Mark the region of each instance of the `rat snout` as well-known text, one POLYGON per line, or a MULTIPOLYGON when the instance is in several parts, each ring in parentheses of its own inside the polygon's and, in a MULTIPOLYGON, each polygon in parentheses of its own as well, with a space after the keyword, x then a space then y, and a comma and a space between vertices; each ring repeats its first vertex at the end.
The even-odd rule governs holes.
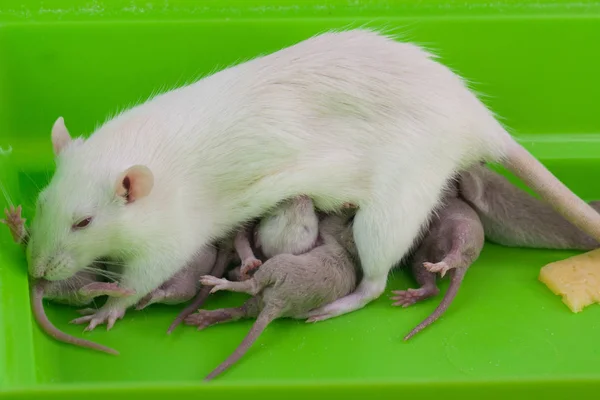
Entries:
POLYGON ((73 275, 71 272, 71 266, 73 263, 72 259, 64 253, 60 253, 46 259, 45 262, 41 262, 37 264, 35 269, 32 274, 32 277, 43 278, 49 281, 55 281, 69 278, 73 275))

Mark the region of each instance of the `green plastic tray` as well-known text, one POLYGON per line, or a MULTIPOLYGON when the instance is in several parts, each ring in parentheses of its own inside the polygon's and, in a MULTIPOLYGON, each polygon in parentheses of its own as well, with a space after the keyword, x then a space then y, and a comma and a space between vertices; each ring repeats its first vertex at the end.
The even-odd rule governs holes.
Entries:
MULTIPOLYGON (((600 188, 593 176, 600 176, 600 52, 600 2, 435 1, 297 1, 70 0, 16 1, 0 1, 0 147, 13 151, 0 153, 0 183, 14 201, 24 203, 26 216, 31 216, 34 197, 54 168, 48 133, 53 122, 61 114, 72 132, 87 135, 111 114, 161 89, 172 87, 240 60, 276 50, 328 29, 365 26, 380 27, 435 50, 444 62, 466 77, 525 145, 584 199, 600 199, 600 188)), ((454 304, 442 319, 407 343, 401 337, 436 307, 439 298, 405 309, 394 308, 386 295, 358 312, 314 325, 285 320, 274 322, 241 362, 213 383, 204 385, 200 380, 237 346, 253 322, 249 321, 219 326, 200 332, 184 326, 168 337, 164 332, 180 307, 154 306, 143 312, 131 312, 108 333, 101 328, 88 334, 67 322, 76 315, 72 308, 48 305, 49 318, 66 331, 119 349, 122 356, 113 357, 57 343, 41 333, 30 316, 25 260, 19 248, 12 244, 7 229, 0 229, 0 398, 109 399, 214 396, 224 400, 248 395, 265 399, 346 398, 492 398, 597 398, 600 387, 600 307, 592 306, 576 316, 536 278, 544 264, 576 254, 572 252, 511 249, 488 244, 468 275, 454 304)), ((210 308, 240 304, 244 297, 219 293, 208 304, 210 308)), ((398 270, 390 279, 387 291, 415 285, 407 274, 398 270)))

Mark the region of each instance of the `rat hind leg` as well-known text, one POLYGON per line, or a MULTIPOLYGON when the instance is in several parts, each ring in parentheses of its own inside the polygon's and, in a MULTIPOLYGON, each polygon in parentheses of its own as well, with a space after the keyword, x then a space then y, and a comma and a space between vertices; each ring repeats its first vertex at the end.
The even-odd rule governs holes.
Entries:
POLYGON ((436 274, 429 271, 423 267, 423 261, 424 255, 419 248, 411 264, 411 270, 415 279, 420 287, 416 289, 410 288, 406 290, 401 290, 393 291, 393 296, 390 298, 394 301, 393 305, 398 306, 407 307, 416 303, 435 296, 439 295, 439 290, 436 284, 436 274))
POLYGON ((200 331, 205 328, 216 324, 236 321, 243 318, 253 318, 257 317, 259 312, 258 300, 254 297, 246 301, 242 306, 235 308, 231 308, 212 310, 199 310, 195 313, 188 316, 184 320, 187 325, 197 326, 200 331))
POLYGON ((361 308, 381 295, 385 289, 389 271, 407 253, 432 210, 439 200, 445 180, 439 177, 431 177, 432 181, 426 185, 416 181, 402 180, 395 182, 385 182, 387 190, 380 198, 368 205, 360 204, 354 222, 354 236, 363 271, 363 278, 357 288, 353 293, 330 304, 310 312, 309 322, 319 321, 347 313, 361 308), (388 199, 394 199, 393 203, 388 199))

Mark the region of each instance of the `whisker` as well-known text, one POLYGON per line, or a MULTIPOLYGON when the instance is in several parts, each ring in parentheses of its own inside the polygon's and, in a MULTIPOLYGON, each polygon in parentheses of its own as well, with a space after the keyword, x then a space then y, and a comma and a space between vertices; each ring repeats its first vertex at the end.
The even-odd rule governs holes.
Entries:
POLYGON ((7 191, 6 188, 2 182, 0 180, 0 190, 5 199, 5 200, 9 206, 14 206, 14 204, 7 191))
POLYGON ((113 272, 91 267, 87 267, 83 269, 85 270, 94 273, 114 282, 118 281, 118 280, 121 276, 122 275, 114 272, 113 272))
POLYGON ((41 189, 37 182, 28 174, 23 170, 21 170, 21 173, 30 180, 30 181, 35 187, 38 193, 41 192, 41 189))
POLYGON ((125 266, 125 263, 119 262, 107 261, 101 260, 97 260, 94 262, 98 264, 109 265, 118 266, 122 267, 125 266))

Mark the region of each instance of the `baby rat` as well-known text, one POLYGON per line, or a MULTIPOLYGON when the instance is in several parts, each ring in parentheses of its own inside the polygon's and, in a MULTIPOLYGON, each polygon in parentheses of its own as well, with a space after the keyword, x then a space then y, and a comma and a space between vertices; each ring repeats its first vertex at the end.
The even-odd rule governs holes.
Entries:
MULTIPOLYGON (((59 341, 70 344, 116 355, 120 354, 116 350, 90 341, 74 337, 61 331, 53 325, 46 315, 43 306, 43 298, 47 298, 57 302, 79 306, 83 306, 92 302, 94 298, 104 295, 113 296, 127 296, 131 294, 128 290, 120 288, 114 283, 99 282, 97 274, 90 270, 83 270, 67 280, 52 282, 41 279, 31 285, 31 301, 34 317, 44 332, 59 341)), ((5 209, 5 219, 0 221, 8 226, 14 241, 23 246, 27 246, 28 234, 25 225, 25 219, 21 218, 22 206, 15 207, 11 206, 10 209, 5 209)))
MULTIPOLYGON (((507 246, 558 249, 590 250, 600 247, 599 242, 589 235, 571 223, 548 204, 514 185, 500 174, 488 168, 484 164, 475 166, 461 173, 459 181, 461 195, 479 215, 483 224, 486 238, 495 243, 507 246)), ((589 204, 596 210, 600 210, 600 202, 594 201, 589 204)))
MULTIPOLYGON (((303 254, 318 245, 319 231, 319 220, 312 201, 309 196, 302 196, 285 200, 260 220, 240 229, 233 240, 233 245, 242 265, 230 273, 229 277, 234 277, 238 280, 246 279, 262 264, 262 260, 256 257, 252 244, 254 242, 255 247, 265 246, 262 251, 263 255, 269 258, 278 254, 303 254)), ((181 312, 170 326, 167 332, 169 334, 189 315, 198 309, 208 297, 211 290, 207 287, 202 287, 194 301, 181 312)), ((231 245, 223 243, 214 269, 210 274, 218 278, 222 277, 228 264, 234 259, 231 245)))
POLYGON ((211 273, 213 271, 217 257, 217 250, 212 244, 203 249, 190 261, 186 267, 178 272, 170 279, 145 297, 137 304, 136 309, 141 310, 153 303, 174 304, 178 304, 186 302, 193 298, 198 292, 200 288, 199 280, 201 276, 211 273))
POLYGON ((319 235, 319 218, 315 210, 313 202, 309 196, 302 195, 284 201, 273 210, 262 217, 258 223, 239 230, 235 238, 234 245, 241 262, 241 277, 247 277, 249 273, 259 267, 263 262, 255 256, 252 244, 254 238, 254 247, 261 252, 264 259, 268 259, 279 254, 290 254, 297 255, 305 253, 317 246, 319 235))
POLYGON ((439 204, 447 180, 479 160, 500 162, 552 205, 559 213, 596 239, 600 241, 600 215, 568 189, 510 135, 461 79, 426 50, 367 29, 323 33, 284 49, 222 70, 191 84, 163 93, 114 117, 85 139, 73 140, 60 117, 52 129, 52 141, 57 160, 56 171, 47 187, 39 194, 37 216, 32 225, 29 251, 30 276, 55 281, 69 278, 101 257, 125 262, 120 285, 135 291, 135 295, 119 298, 111 297, 90 321, 90 326, 114 321, 133 305, 184 267, 201 248, 264 213, 283 200, 303 194, 309 195, 319 209, 328 213, 348 201, 358 206, 354 224, 354 233, 364 276, 354 293, 310 314, 318 321, 356 310, 383 294, 390 269, 408 252, 433 209, 439 204))
POLYGON ((282 254, 274 256, 265 262, 250 279, 239 282, 232 282, 225 279, 208 276, 202 278, 202 284, 213 286, 212 292, 223 290, 247 293, 253 296, 240 307, 210 311, 202 310, 187 317, 185 321, 187 325, 195 325, 202 329, 214 324, 237 320, 243 318, 257 318, 249 333, 240 345, 230 357, 204 379, 211 380, 231 366, 241 358, 271 321, 278 318, 287 318, 306 319, 309 311, 349 294, 356 286, 356 267, 350 254, 338 241, 339 235, 353 236, 344 218, 337 216, 330 216, 321 221, 320 232, 324 244, 302 255, 282 254))
MULTIPOLYGON (((176 327, 189 315, 197 310, 206 300, 210 293, 210 288, 205 286, 200 286, 200 288, 196 295, 190 304, 185 307, 178 315, 168 328, 167 334, 171 334, 176 327)), ((210 274, 216 277, 222 277, 233 257, 233 248, 229 241, 225 241, 219 244, 215 262, 210 274)), ((199 280, 193 284, 199 283, 199 280)))
POLYGON ((437 320, 448 308, 454 299, 460 287, 467 270, 478 257, 484 245, 484 233, 482 224, 477 214, 468 204, 458 197, 457 187, 454 187, 447 197, 445 203, 434 216, 430 226, 422 241, 415 252, 411 261, 411 267, 414 277, 421 288, 402 291, 394 291, 394 305, 408 306, 438 294, 439 290, 436 285, 436 273, 440 273, 442 277, 449 271, 451 278, 451 283, 441 302, 434 312, 410 332, 403 340, 407 340, 437 320))

